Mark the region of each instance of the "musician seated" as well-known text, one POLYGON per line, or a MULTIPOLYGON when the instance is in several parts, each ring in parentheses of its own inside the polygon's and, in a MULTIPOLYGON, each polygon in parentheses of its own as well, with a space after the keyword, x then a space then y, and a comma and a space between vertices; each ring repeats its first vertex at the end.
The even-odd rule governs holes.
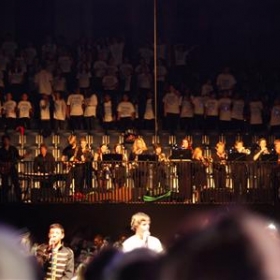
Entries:
MULTIPOLYGON (((55 159, 52 154, 48 151, 48 147, 43 142, 40 146, 40 153, 35 157, 33 167, 33 172, 36 173, 42 173, 46 175, 53 174, 54 174, 55 170, 55 159)), ((43 187, 52 187, 53 181, 50 177, 46 178, 44 175, 40 183, 42 188, 43 187)))

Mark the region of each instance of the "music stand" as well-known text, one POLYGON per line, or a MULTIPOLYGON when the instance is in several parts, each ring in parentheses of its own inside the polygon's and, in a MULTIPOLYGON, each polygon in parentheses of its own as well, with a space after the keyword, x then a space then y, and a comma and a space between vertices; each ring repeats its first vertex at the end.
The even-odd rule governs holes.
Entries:
POLYGON ((246 156, 248 156, 244 153, 230 153, 228 156, 228 160, 231 161, 235 162, 236 161, 246 161, 246 156))
POLYGON ((180 149, 176 150, 172 150, 172 156, 171 154, 170 159, 179 160, 191 160, 192 156, 192 151, 189 149, 180 149))
POLYGON ((264 154, 266 155, 261 155, 260 159, 261 159, 262 162, 277 162, 278 160, 278 155, 276 154, 264 154))
POLYGON ((122 154, 115 154, 111 153, 109 154, 104 154, 103 157, 103 161, 113 161, 115 162, 122 161, 122 154))
POLYGON ((158 161, 158 156, 154 154, 140 154, 142 155, 138 155, 138 161, 149 161, 154 162, 158 161))

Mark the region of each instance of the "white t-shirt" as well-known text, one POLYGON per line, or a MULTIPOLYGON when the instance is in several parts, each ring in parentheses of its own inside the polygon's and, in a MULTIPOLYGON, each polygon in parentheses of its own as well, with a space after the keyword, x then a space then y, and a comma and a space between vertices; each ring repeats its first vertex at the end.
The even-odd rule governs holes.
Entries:
POLYGON ((152 79, 150 74, 146 73, 141 73, 137 75, 137 84, 139 88, 146 89, 150 89, 152 85, 152 79))
POLYGON ((119 43, 118 42, 111 44, 109 47, 109 49, 111 53, 112 57, 113 57, 116 64, 117 65, 121 64, 123 59, 123 57, 124 43, 122 42, 119 43))
POLYGON ((231 74, 222 73, 218 75, 217 80, 217 86, 222 90, 227 90, 231 89, 235 86, 236 82, 236 81, 233 75, 231 74))
POLYGON ((219 119, 223 121, 231 121, 231 106, 232 102, 230 98, 222 98, 218 100, 219 104, 219 119))
POLYGON ((166 78, 167 72, 167 70, 165 66, 161 65, 159 65, 157 71, 157 81, 164 82, 166 78))
POLYGON ((84 115, 85 117, 89 117, 96 116, 96 111, 98 103, 97 96, 96 94, 92 94, 90 97, 85 99, 84 102, 85 106, 84 115))
POLYGON ((213 89, 214 90, 212 85, 205 83, 207 84, 202 85, 201 92, 201 96, 209 96, 212 91, 213 93, 213 89))
POLYGON ((204 115, 204 98, 201 96, 194 96, 196 97, 192 97, 192 101, 194 106, 194 114, 197 115, 204 115))
POLYGON ((261 101, 252 101, 249 103, 250 115, 250 124, 254 125, 258 124, 262 124, 263 122, 262 115, 263 105, 261 101))
POLYGON ((79 87, 82 88, 89 88, 90 84, 91 73, 89 72, 80 72, 77 74, 77 78, 79 83, 79 87))
POLYGON ((181 110, 180 117, 183 118, 192 118, 194 115, 193 105, 190 99, 184 98, 182 99, 181 110))
POLYGON ((244 104, 245 106, 244 100, 233 100, 232 105, 232 113, 231 117, 234 119, 239 120, 243 120, 244 118, 244 104))
POLYGON ((104 114, 103 121, 106 122, 111 122, 113 121, 112 106, 112 102, 110 101, 106 102, 104 102, 103 106, 104 110, 104 114))
POLYGON ((82 94, 70 94, 68 97, 67 101, 67 105, 70 106, 70 116, 79 116, 83 115, 83 111, 84 97, 82 94))
POLYGON ((213 116, 211 117, 215 116, 215 117, 219 115, 219 103, 217 99, 213 98, 210 98, 206 100, 205 105, 205 110, 206 116, 213 116))
POLYGON ((280 125, 280 105, 274 105, 271 110, 271 114, 270 123, 271 126, 276 126, 280 125))
POLYGON ((121 64, 119 68, 120 70, 120 77, 125 80, 126 79, 130 77, 131 77, 131 76, 133 72, 133 66, 129 63, 123 63, 125 64, 121 64))
POLYGON ((45 101, 46 100, 40 100, 40 114, 41 120, 50 120, 50 103, 45 101))
POLYGON ((46 70, 42 70, 36 74, 35 77, 35 84, 37 84, 38 88, 40 94, 44 94, 51 95, 52 91, 52 85, 53 77, 51 73, 46 70))
POLYGON ((144 115, 144 119, 149 120, 153 119, 155 118, 153 106, 153 101, 152 99, 148 99, 146 102, 146 106, 144 115))
POLYGON ((55 77, 53 81, 53 87, 55 91, 59 91, 63 92, 66 91, 66 79, 63 77, 55 77))
POLYGON ((60 68, 63 74, 64 73, 69 73, 71 72, 72 60, 69 56, 60 56, 58 60, 58 63, 60 68))
POLYGON ((120 78, 125 81, 124 91, 126 91, 126 92, 131 90, 131 82, 133 71, 133 66, 129 63, 123 63, 125 64, 121 64, 119 68, 120 70, 120 78))
POLYGON ((152 56, 153 58, 153 50, 147 47, 143 47, 139 49, 139 53, 141 58, 143 58, 146 62, 148 65, 151 61, 152 56))
POLYGON ((123 249, 122 247, 123 252, 129 252, 136 249, 141 248, 147 248, 158 253, 159 253, 163 252, 163 248, 161 243, 159 239, 153 236, 149 236, 146 243, 145 241, 141 239, 136 235, 134 235, 130 237, 123 242, 123 249))
POLYGON ((65 100, 63 99, 59 99, 61 100, 55 100, 54 103, 54 119, 64 121, 66 118, 66 110, 67 106, 65 100))
POLYGON ((131 102, 127 101, 122 101, 118 104, 117 109, 118 114, 119 112, 119 117, 122 118, 129 117, 133 117, 131 116, 135 113, 135 109, 134 106, 131 102))
POLYGON ((15 85, 16 84, 21 84, 23 81, 24 73, 21 71, 17 71, 19 72, 9 72, 9 79, 10 83, 15 85))
POLYGON ((30 112, 32 108, 31 102, 29 101, 23 101, 23 100, 19 102, 17 106, 19 114, 19 118, 30 118, 30 112))
POLYGON ((106 62, 102 60, 99 60, 95 62, 93 66, 94 72, 95 72, 95 76, 100 78, 104 77, 105 73, 106 75, 107 64, 106 62))
POLYGON ((36 56, 37 56, 37 52, 35 48, 33 47, 29 47, 24 50, 26 58, 26 61, 27 65, 31 65, 33 62, 36 56))
POLYGON ((111 75, 107 75, 105 76, 104 76, 102 80, 102 84, 105 90, 115 90, 117 86, 118 82, 118 80, 116 76, 111 75))
POLYGON ((16 118, 16 109, 17 105, 15 101, 14 100, 11 100, 4 102, 3 107, 6 119, 7 118, 16 118))
POLYGON ((169 113, 178 114, 180 113, 181 97, 176 94, 172 92, 169 92, 168 94, 167 92, 163 98, 163 101, 164 105, 165 113, 169 113))

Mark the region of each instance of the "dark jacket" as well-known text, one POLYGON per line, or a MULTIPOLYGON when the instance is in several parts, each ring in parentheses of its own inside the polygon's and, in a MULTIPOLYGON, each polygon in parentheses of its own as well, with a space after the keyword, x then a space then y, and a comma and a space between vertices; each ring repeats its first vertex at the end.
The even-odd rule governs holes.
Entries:
POLYGON ((74 272, 74 256, 73 252, 69 247, 61 246, 58 250, 54 252, 48 249, 48 244, 43 244, 38 247, 37 252, 37 256, 39 263, 43 266, 45 277, 45 279, 53 279, 51 275, 54 275, 56 280, 68 280, 72 279, 74 272))

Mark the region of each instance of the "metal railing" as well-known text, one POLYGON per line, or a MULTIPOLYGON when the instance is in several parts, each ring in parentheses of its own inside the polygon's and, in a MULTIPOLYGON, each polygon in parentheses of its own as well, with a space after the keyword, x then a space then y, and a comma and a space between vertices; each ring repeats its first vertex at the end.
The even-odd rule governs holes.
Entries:
POLYGON ((158 202, 201 203, 228 203, 232 202, 253 203, 274 203, 278 198, 278 190, 280 179, 280 166, 275 162, 228 162, 224 164, 210 162, 206 164, 185 160, 176 160, 162 163, 152 161, 138 162, 92 162, 84 164, 76 163, 55 162, 55 171, 48 173, 40 173, 34 172, 34 161, 22 161, 17 164, 14 172, 2 172, 0 185, 1 191, 1 202, 12 202, 20 200, 24 202, 37 203, 61 203, 86 202, 91 203, 110 202, 114 203, 119 202, 131 203, 136 202, 158 202), (20 196, 17 189, 20 188, 20 196))

